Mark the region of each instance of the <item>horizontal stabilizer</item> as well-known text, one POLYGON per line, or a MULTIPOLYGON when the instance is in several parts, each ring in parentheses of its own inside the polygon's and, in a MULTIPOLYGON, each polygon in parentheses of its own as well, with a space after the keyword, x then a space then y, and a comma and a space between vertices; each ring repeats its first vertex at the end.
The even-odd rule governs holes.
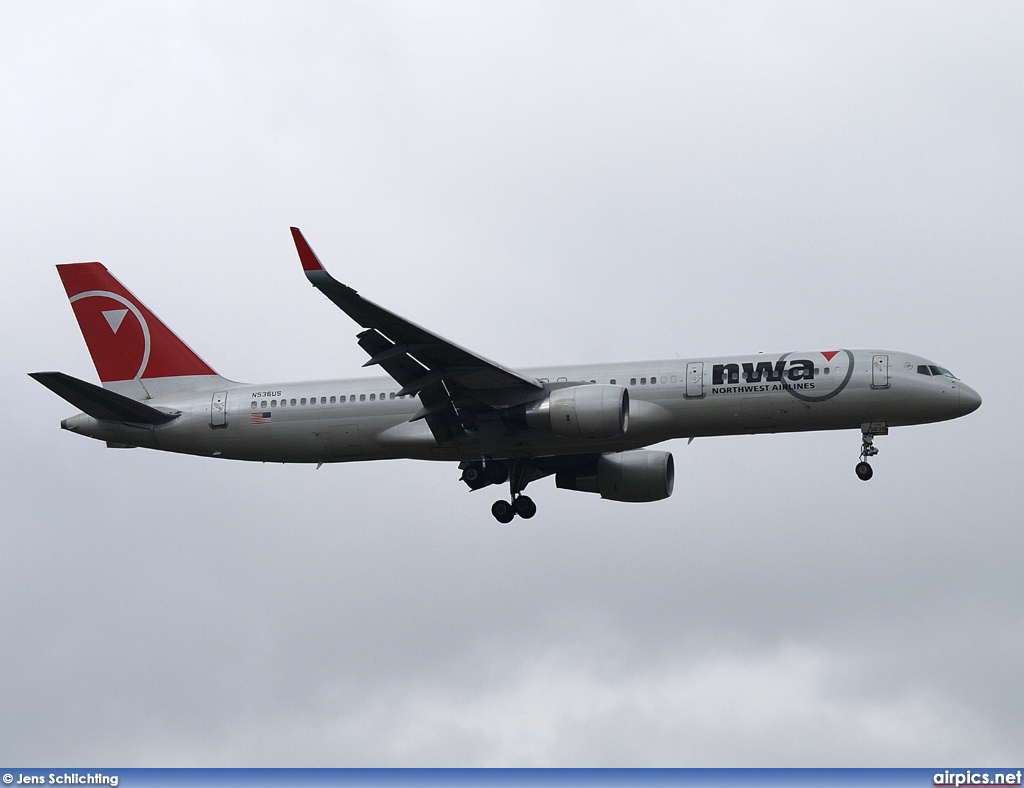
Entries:
POLYGON ((30 376, 94 419, 157 425, 167 423, 178 417, 180 412, 175 413, 162 411, 130 398, 60 372, 45 372, 29 373, 30 376))

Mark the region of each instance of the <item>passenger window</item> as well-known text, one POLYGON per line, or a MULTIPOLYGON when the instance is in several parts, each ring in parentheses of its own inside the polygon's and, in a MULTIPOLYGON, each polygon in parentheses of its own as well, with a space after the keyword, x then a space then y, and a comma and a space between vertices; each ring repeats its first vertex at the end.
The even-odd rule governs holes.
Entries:
POLYGON ((281 401, 281 407, 286 407, 288 403, 287 404, 287 400, 283 399, 281 401))
POLYGON ((252 401, 251 405, 251 409, 255 410, 257 407, 257 403, 256 401, 252 401))
POLYGON ((635 378, 631 378, 630 380, 630 384, 631 386, 635 386, 637 384, 637 380, 635 378))
POLYGON ((671 383, 677 383, 677 376, 673 375, 672 377, 671 375, 671 383))
POLYGON ((829 375, 830 373, 830 368, 825 366, 823 370, 825 375, 829 375))
POLYGON ((666 376, 661 376, 661 383, 664 384, 668 381, 667 380, 666 376))
POLYGON ((301 398, 300 403, 303 406, 307 404, 307 402, 306 398, 301 398))
POLYGON ((380 401, 385 399, 385 393, 382 392, 379 396, 380 401))
POLYGON ((335 396, 331 396, 330 398, 330 402, 331 404, 335 404, 336 400, 336 398, 335 396))
POLYGON ((267 407, 267 403, 266 401, 262 401, 260 405, 260 407, 265 409, 267 407))
POLYGON ((277 401, 276 399, 271 401, 271 407, 277 407, 277 401))
POLYGON ((393 391, 389 395, 389 399, 393 400, 394 398, 395 400, 396 395, 393 391))
POLYGON ((360 394, 359 397, 360 402, 364 402, 366 399, 366 395, 364 394, 360 394))
POLYGON ((642 385, 646 385, 647 381, 648 380, 644 377, 640 378, 640 384, 642 385))
POLYGON ((609 383, 613 385, 617 384, 616 383, 616 379, 610 379, 609 383))
POLYGON ((296 400, 292 399, 292 406, 294 409, 295 405, 295 401, 296 400))
POLYGON ((370 401, 375 401, 376 397, 377 396, 373 393, 372 392, 369 396, 370 401))

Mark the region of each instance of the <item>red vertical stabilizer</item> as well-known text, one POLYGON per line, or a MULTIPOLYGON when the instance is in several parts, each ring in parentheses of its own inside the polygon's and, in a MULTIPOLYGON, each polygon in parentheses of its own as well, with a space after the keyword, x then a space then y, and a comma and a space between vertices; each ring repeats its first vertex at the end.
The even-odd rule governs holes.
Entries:
POLYGON ((98 262, 59 264, 57 268, 101 381, 105 384, 126 381, 189 376, 205 376, 218 374, 98 262))

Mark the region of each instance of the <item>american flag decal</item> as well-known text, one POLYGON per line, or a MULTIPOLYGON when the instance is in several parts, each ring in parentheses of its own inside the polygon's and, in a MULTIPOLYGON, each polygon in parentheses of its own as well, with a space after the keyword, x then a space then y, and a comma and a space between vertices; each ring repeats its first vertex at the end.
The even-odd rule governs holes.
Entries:
POLYGON ((251 424, 269 424, 272 420, 272 412, 255 412, 251 414, 251 424))

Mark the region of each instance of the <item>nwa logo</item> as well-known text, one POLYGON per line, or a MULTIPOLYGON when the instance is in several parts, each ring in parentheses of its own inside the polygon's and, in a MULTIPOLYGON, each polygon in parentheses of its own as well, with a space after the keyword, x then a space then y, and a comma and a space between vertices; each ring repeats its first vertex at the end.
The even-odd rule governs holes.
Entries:
MULTIPOLYGON (((764 380, 770 383, 781 383, 784 378, 789 381, 812 381, 815 376, 814 362, 806 359, 792 359, 787 362, 785 357, 774 362, 742 363, 743 379, 749 383, 759 383, 764 380)), ((735 385, 740 381, 740 364, 731 363, 727 364, 714 364, 712 372, 712 386, 735 385)))
POLYGON ((790 358, 788 353, 773 361, 769 360, 753 362, 714 364, 712 370, 712 394, 736 394, 766 392, 785 392, 804 402, 821 402, 837 395, 847 386, 853 371, 853 355, 849 350, 820 352, 827 365, 818 367, 813 359, 801 358, 790 358), (841 371, 838 365, 828 366, 839 353, 845 353, 847 360, 844 378, 833 387, 836 381, 833 374, 841 371))

